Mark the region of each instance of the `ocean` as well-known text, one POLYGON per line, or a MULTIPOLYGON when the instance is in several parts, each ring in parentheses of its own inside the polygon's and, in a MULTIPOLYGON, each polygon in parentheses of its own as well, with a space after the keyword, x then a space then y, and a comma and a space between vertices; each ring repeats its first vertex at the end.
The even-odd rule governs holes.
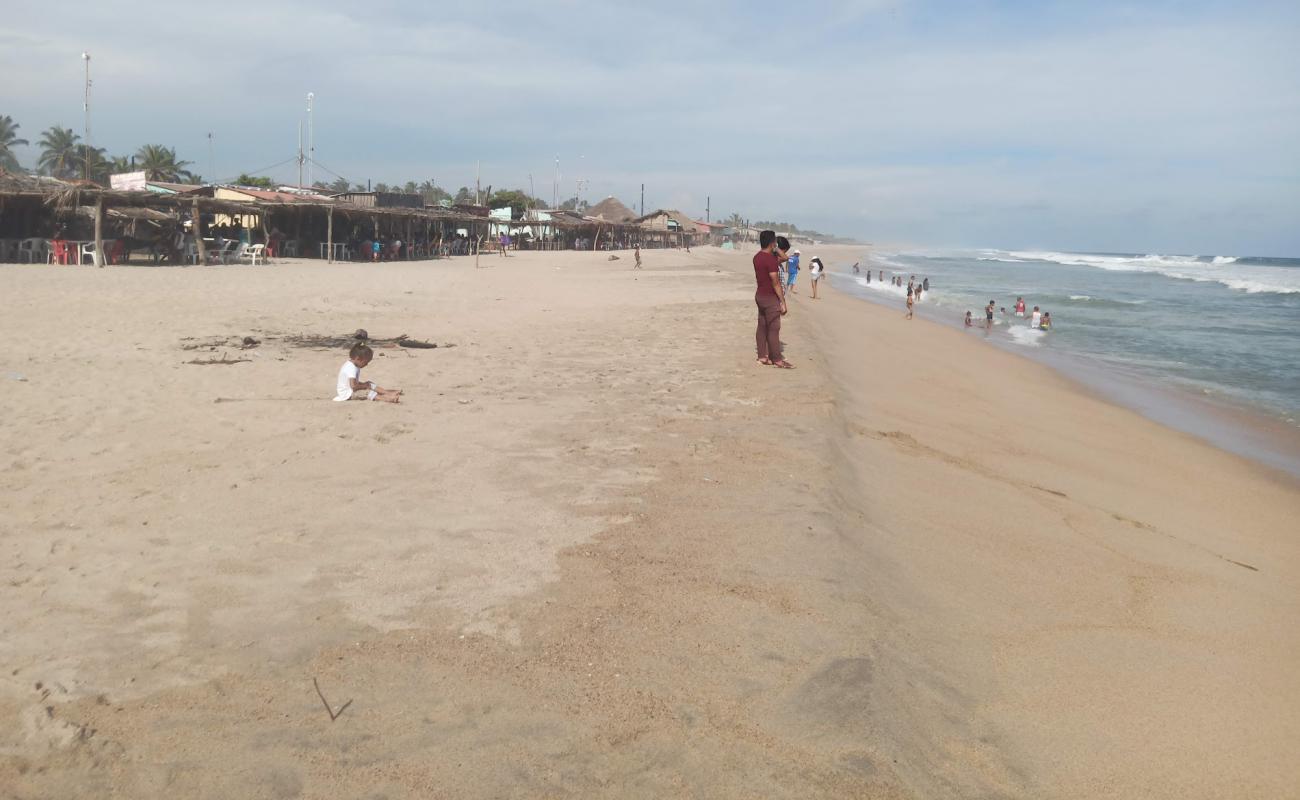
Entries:
POLYGON ((1299 475, 1300 407, 1300 258, 1280 258, 987 250, 872 252, 862 254, 862 270, 869 264, 874 271, 871 282, 851 271, 852 262, 828 264, 833 287, 861 298, 903 308, 906 289, 888 284, 891 273, 931 282, 917 309, 917 315, 961 328, 966 310, 972 311, 976 327, 968 332, 987 341, 1048 363, 1103 394, 1167 424, 1207 438, 1218 445, 1299 475), (1017 297, 1052 314, 1052 331, 1036 331, 1012 314, 1017 297), (1252 416, 1286 434, 1280 438, 1238 423, 1252 416), (999 309, 992 332, 984 332, 984 306, 992 299, 999 309), (875 279, 882 269, 887 282, 875 279))

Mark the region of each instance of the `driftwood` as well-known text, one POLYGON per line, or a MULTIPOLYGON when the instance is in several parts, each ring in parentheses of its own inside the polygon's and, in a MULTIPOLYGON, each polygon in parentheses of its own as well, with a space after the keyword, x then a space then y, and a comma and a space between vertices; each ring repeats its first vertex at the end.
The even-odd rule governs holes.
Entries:
POLYGON ((410 348, 425 349, 444 348, 452 345, 434 343, 411 338, 404 334, 389 338, 375 338, 357 335, 367 333, 360 329, 356 334, 341 336, 297 335, 283 337, 283 341, 293 346, 331 349, 340 348, 349 348, 355 344, 363 343, 372 347, 389 348, 398 346, 410 348))
POLYGON ((331 722, 335 721, 352 703, 352 699, 348 700, 335 711, 326 699, 319 686, 317 679, 313 676, 313 685, 326 710, 331 722))

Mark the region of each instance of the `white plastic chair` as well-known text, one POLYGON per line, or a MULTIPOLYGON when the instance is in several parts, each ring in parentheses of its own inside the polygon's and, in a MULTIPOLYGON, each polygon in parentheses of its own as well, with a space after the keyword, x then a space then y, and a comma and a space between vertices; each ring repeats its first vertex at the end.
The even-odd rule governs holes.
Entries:
POLYGON ((80 246, 78 264, 85 265, 88 258, 90 264, 94 265, 95 249, 95 244, 92 242, 86 242, 80 246))
POLYGON ((265 244, 256 244, 247 247, 239 256, 240 261, 247 261, 251 266, 256 266, 259 260, 264 264, 269 263, 265 253, 265 244))
POLYGON ((37 238, 29 238, 21 241, 19 245, 19 261, 23 263, 40 263, 46 260, 45 253, 45 240, 37 238))

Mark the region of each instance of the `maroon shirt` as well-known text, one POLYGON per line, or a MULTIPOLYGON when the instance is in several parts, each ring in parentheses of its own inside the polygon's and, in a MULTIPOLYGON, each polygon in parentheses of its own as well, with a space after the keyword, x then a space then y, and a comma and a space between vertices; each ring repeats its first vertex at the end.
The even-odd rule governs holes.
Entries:
POLYGON ((778 261, 772 253, 765 251, 760 251, 753 257, 753 262, 757 284, 756 295, 777 295, 771 277, 771 273, 779 272, 778 261))

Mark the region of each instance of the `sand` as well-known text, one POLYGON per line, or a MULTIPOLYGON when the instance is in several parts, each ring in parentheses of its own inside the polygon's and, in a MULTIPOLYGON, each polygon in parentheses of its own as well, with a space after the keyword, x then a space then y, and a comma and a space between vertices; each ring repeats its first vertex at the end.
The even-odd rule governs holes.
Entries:
POLYGON ((1099 400, 1055 373, 969 335, 836 294, 795 297, 783 331, 796 371, 755 367, 748 254, 648 250, 645 271, 588 252, 400 264, 165 268, 1 267, 0 478, 0 797, 451 797, 1289 797, 1300 783, 1300 675, 1300 492, 1294 480, 1099 400), (341 335, 358 328, 452 345, 430 350, 382 348, 364 376, 407 391, 402 405, 330 402, 343 351, 296 346, 289 337, 341 335))

